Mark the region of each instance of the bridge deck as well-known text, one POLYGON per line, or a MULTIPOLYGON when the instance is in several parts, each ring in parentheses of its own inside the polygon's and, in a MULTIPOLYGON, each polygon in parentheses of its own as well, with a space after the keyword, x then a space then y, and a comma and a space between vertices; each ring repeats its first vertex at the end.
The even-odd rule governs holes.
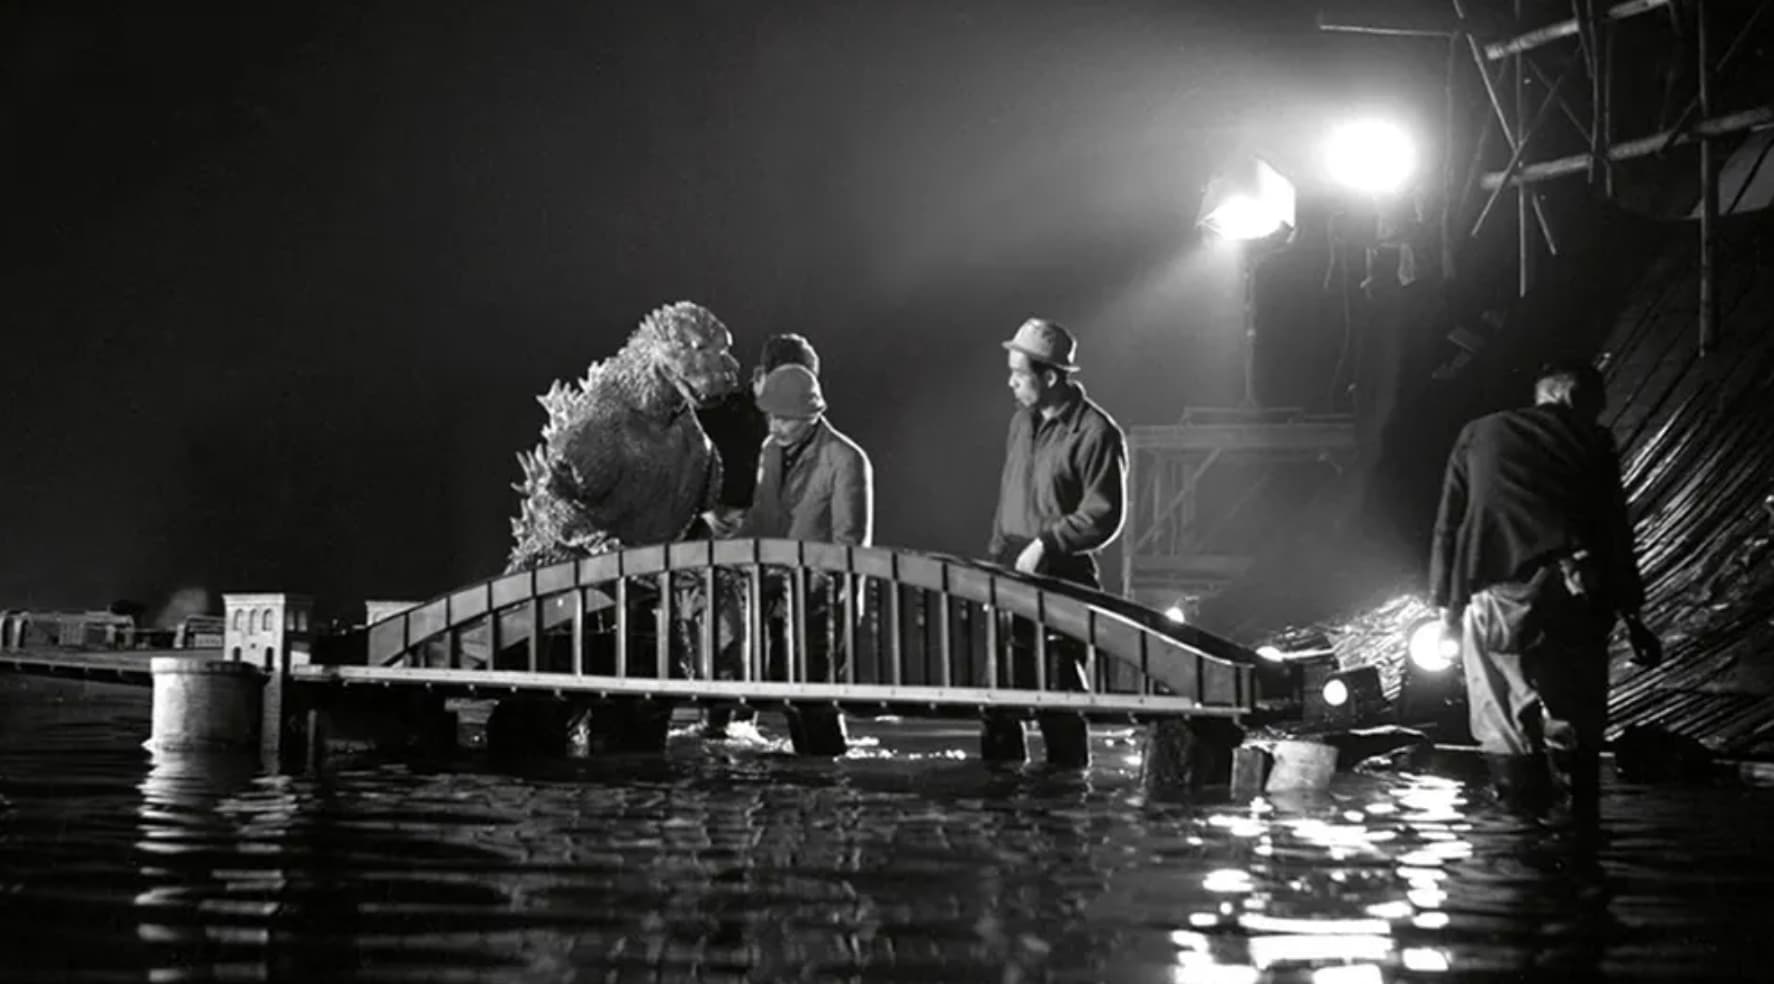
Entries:
POLYGON ((998 688, 724 681, 622 677, 563 673, 411 667, 311 666, 292 667, 291 682, 376 686, 420 686, 449 693, 489 695, 522 691, 583 696, 753 703, 770 705, 813 704, 858 708, 941 709, 993 708, 1039 710, 1071 710, 1102 717, 1145 718, 1180 716, 1233 716, 1239 709, 1204 705, 1189 697, 1127 693, 1098 693, 998 688))
POLYGON ((221 649, 155 649, 93 650, 58 648, 28 648, 22 649, 0 650, 0 671, 7 671, 108 681, 143 686, 151 686, 150 660, 159 657, 171 657, 218 660, 224 657, 221 649))

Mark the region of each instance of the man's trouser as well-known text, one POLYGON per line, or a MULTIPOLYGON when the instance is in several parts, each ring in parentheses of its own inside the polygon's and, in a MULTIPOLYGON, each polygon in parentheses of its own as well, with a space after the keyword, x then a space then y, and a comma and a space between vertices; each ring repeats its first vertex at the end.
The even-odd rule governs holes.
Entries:
POLYGON ((1608 693, 1607 613, 1586 592, 1570 561, 1552 561, 1526 581, 1494 584, 1476 593, 1467 603, 1463 623, 1462 656, 1472 735, 1492 763, 1503 786, 1532 786, 1536 772, 1549 764, 1567 782, 1574 797, 1591 796, 1606 722, 1608 693))
MULTIPOLYGON (((1035 689, 1037 682, 1043 682, 1047 690, 1086 691, 1094 689, 1095 682, 1087 679, 1086 668, 1087 645, 1066 636, 1048 633, 1045 642, 1044 676, 1038 680, 1036 669, 1037 648, 1035 623, 1025 619, 1010 617, 1008 659, 1004 659, 996 685, 1035 689)), ((1039 572, 1043 575, 1095 590, 1100 589, 1094 562, 1088 555, 1050 557, 1039 572)), ((1007 566, 1012 565, 1021 545, 1011 545, 998 560, 1007 566)))
MULTIPOLYGON (((805 628, 805 637, 791 642, 789 635, 791 629, 788 577, 802 576, 798 571, 784 576, 767 577, 765 583, 768 647, 768 679, 784 681, 791 679, 791 655, 804 667, 804 674, 794 677, 801 682, 844 682, 848 658, 842 621, 845 616, 844 587, 833 577, 817 573, 807 577, 802 597, 805 608, 801 621, 805 628)), ((854 616, 861 620, 860 604, 854 616)))

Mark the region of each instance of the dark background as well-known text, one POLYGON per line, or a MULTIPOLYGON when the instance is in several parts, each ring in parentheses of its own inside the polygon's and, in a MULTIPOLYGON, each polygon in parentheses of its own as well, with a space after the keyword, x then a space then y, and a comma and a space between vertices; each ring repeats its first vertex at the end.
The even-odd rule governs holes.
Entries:
MULTIPOLYGON (((768 332, 805 332, 822 351, 833 420, 875 458, 878 543, 966 553, 983 549, 1010 406, 998 341, 1033 313, 1060 319, 1081 336, 1085 385, 1124 425, 1173 422, 1187 405, 1230 403, 1239 395, 1239 286, 1231 257, 1205 247, 1190 228, 1214 167, 1252 148, 1307 176, 1315 128, 1356 106, 1432 114, 1440 93, 1403 46, 1316 34, 1300 4, 719 2, 617 5, 536 3, 264 3, 233 8, 59 3, 0 7, 0 224, 4 383, 0 425, 0 604, 93 607, 124 596, 156 605, 176 589, 308 591, 348 608, 364 597, 424 597, 496 571, 506 554, 518 450, 534 443, 543 418, 533 396, 611 353, 650 307, 683 298, 707 304, 729 324, 748 366, 768 332)), ((1265 306, 1264 397, 1308 406, 1326 399, 1343 332, 1310 256, 1274 265, 1265 306)))

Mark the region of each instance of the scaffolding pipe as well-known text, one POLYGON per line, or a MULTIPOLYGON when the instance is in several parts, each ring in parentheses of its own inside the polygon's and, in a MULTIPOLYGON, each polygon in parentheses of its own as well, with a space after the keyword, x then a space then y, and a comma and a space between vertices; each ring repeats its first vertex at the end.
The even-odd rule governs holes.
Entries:
MULTIPOLYGON (((1542 125, 1555 102, 1560 98, 1560 90, 1570 76, 1571 64, 1567 64, 1550 88, 1549 93, 1543 101, 1532 122, 1519 134, 1515 148, 1504 171, 1505 175, 1513 175, 1521 165, 1529 142, 1542 125)), ((1469 236, 1476 238, 1481 232, 1488 217, 1502 193, 1505 186, 1499 185, 1493 189, 1482 207, 1469 236)))
MULTIPOLYGON (((1466 33, 1465 38, 1476 69, 1503 136, 1511 151, 1515 150, 1516 143, 1510 129, 1509 118, 1502 105, 1501 98, 1485 64, 1478 42, 1472 35, 1466 33)), ((1536 193, 1530 197, 1536 218, 1550 250, 1556 255, 1556 248, 1549 221, 1546 216, 1540 197, 1536 193)), ((1457 16, 1463 24, 1466 19, 1462 0, 1453 0, 1453 6, 1457 16)))
MULTIPOLYGON (((1716 273, 1714 261, 1715 229, 1718 210, 1718 194, 1713 142, 1706 134, 1700 134, 1699 160, 1701 193, 1699 273, 1699 309, 1700 331, 1699 352, 1704 357, 1715 348, 1717 337, 1716 273)), ((1706 9, 1704 4, 1695 4, 1699 112, 1703 119, 1711 114, 1711 67, 1706 9)))
POLYGON ((1444 136, 1442 150, 1442 202, 1440 228, 1441 250, 1441 277, 1444 282, 1452 280, 1455 275, 1455 240, 1453 230, 1455 204, 1453 200, 1455 177, 1454 161, 1458 136, 1458 100, 1457 81, 1459 73, 1461 39, 1450 36, 1444 78, 1444 136))
MULTIPOLYGON (((1573 17, 1527 32, 1509 40, 1488 45, 1483 48, 1485 57, 1493 61, 1521 54, 1538 47, 1578 34, 1580 29, 1577 20, 1573 17)), ((1609 21, 1620 21, 1667 6, 1672 0, 1626 0, 1611 7, 1601 16, 1609 21)))
POLYGON ((1327 21, 1321 11, 1318 18, 1317 26, 1320 31, 1335 33, 1347 33, 1377 36, 1428 38, 1446 38, 1456 33, 1451 30, 1352 24, 1339 23, 1327 21))
MULTIPOLYGON (((1774 106, 1763 105, 1700 122, 1684 133, 1677 132, 1676 145, 1740 133, 1754 132, 1774 127, 1774 106)), ((1479 184, 1487 190, 1504 183, 1517 184, 1532 184, 1585 172, 1591 155, 1586 152, 1523 166, 1515 177, 1509 177, 1502 171, 1484 174, 1479 184)), ((1618 162, 1657 154, 1671 135, 1668 131, 1614 145, 1608 151, 1609 161, 1618 162)))
MULTIPOLYGON (((1739 30, 1737 35, 1716 64, 1704 63, 1698 66, 1703 80, 1709 75, 1716 76, 1724 73, 1743 44, 1750 36, 1765 7, 1758 4, 1752 11, 1739 30)), ((1674 135, 1679 135, 1700 108, 1700 100, 1697 94, 1686 106, 1671 128, 1671 142, 1659 151, 1660 155, 1673 145, 1674 135)), ((1700 114, 1704 119, 1708 114, 1701 110, 1700 114)))
MULTIPOLYGON (((1533 259, 1529 227, 1529 203, 1533 192, 1527 185, 1516 185, 1517 242, 1518 248, 1518 296, 1526 298, 1531 288, 1533 259)), ((1512 58, 1511 73, 1512 93, 1514 106, 1513 145, 1512 155, 1518 158, 1524 152, 1530 133, 1527 124, 1527 101, 1524 66, 1525 54, 1518 52, 1512 58)), ((1513 11, 1517 24, 1522 20, 1523 0, 1514 0, 1513 11)), ((1514 170, 1513 164, 1508 170, 1514 170)))

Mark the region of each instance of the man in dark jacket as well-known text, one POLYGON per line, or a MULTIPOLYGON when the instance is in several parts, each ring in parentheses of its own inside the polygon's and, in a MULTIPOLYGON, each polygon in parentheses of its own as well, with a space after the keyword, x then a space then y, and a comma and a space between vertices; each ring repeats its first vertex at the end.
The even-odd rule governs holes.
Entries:
POLYGON ((1551 791, 1547 766, 1563 781, 1580 816, 1593 816, 1599 754, 1607 716, 1608 636, 1617 613, 1626 620, 1638 661, 1655 664, 1660 648, 1638 614, 1643 596, 1614 443, 1599 421, 1604 395, 1600 373, 1587 364, 1550 365, 1537 376, 1535 406, 1480 417, 1463 428, 1448 459, 1431 557, 1430 594, 1449 631, 1460 638, 1473 735, 1488 758, 1504 795, 1524 806, 1541 806, 1551 791))
MULTIPOLYGON (((1125 440, 1117 424, 1072 377, 1078 370, 1075 340, 1066 329, 1050 321, 1031 318, 1005 343, 1010 389, 1018 407, 1011 420, 988 556, 1021 572, 1045 575, 1098 589, 1100 582, 1095 555, 1119 534, 1124 512, 1126 459, 1125 440)), ((1088 762, 1087 728, 1080 715, 1047 713, 1039 719, 1049 750, 1049 761, 1082 765, 1088 762)), ((1073 690, 1089 689, 1092 682, 1085 679, 1082 646, 1057 638, 1046 650, 1055 657, 1046 674, 1048 687, 1073 690)), ((1019 619, 1012 627, 1013 686, 1034 686, 1034 626, 1019 619)), ((1012 725, 1003 721, 987 721, 985 740, 990 747, 1004 741, 1012 725)), ((1020 747, 1020 723, 1010 740, 1020 747)))
POLYGON ((1074 382, 1076 343, 1063 326, 1032 318, 1003 346, 1008 352, 1009 386, 1020 409, 1012 416, 988 556, 1022 572, 1043 574, 1100 588, 1095 554, 1118 535, 1124 512, 1126 456, 1124 436, 1115 421, 1074 382))
POLYGON ((817 352, 806 338, 798 334, 775 334, 766 340, 748 392, 743 387, 697 410, 699 420, 721 460, 721 484, 716 509, 704 514, 686 537, 733 536, 752 504, 759 472, 760 451, 768 434, 766 419, 756 402, 765 378, 776 368, 786 365, 801 365, 817 376, 821 365, 817 352))
MULTIPOLYGON (((715 508, 703 514, 686 535, 686 539, 731 537, 739 533, 753 507, 760 473, 760 454, 770 430, 766 416, 757 404, 766 378, 775 369, 788 365, 803 366, 817 377, 821 359, 809 341, 801 334, 781 333, 766 338, 749 390, 740 387, 719 400, 697 409, 698 418, 721 462, 721 484, 715 508)), ((721 649, 717 671, 728 678, 736 676, 746 643, 747 629, 741 599, 729 591, 718 613, 721 649)), ((718 706, 711 709, 707 730, 712 736, 724 734, 731 719, 749 720, 753 713, 747 708, 735 717, 731 708, 718 706)))

